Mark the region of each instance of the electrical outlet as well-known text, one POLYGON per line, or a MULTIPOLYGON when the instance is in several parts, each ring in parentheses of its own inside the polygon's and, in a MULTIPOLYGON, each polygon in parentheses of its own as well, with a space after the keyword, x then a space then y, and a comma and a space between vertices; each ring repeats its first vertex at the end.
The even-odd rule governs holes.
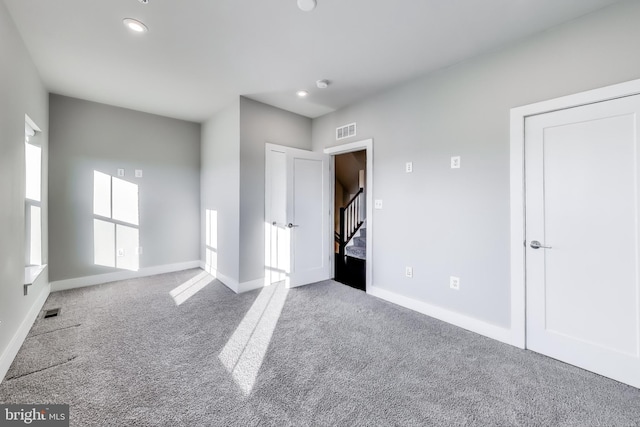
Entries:
POLYGON ((138 178, 142 178, 143 176, 143 171, 140 169, 136 169, 135 172, 135 177, 138 178))
POLYGON ((405 276, 409 278, 412 278, 413 276, 413 271, 412 267, 407 266, 406 268, 405 266, 405 276))
POLYGON ((454 290, 459 290, 460 288, 460 277, 450 276, 450 288, 454 290))
POLYGON ((118 248, 117 252, 117 256, 120 257, 124 257, 125 255, 125 250, 122 248, 118 248))
POLYGON ((405 166, 406 173, 411 173, 413 169, 412 166, 412 162, 407 162, 405 166))
POLYGON ((374 205, 375 209, 379 209, 377 210, 383 209, 383 201, 379 199, 377 200, 375 200, 374 205))
POLYGON ((456 169, 461 167, 461 160, 460 156, 455 156, 451 157, 451 167, 452 169, 456 169))

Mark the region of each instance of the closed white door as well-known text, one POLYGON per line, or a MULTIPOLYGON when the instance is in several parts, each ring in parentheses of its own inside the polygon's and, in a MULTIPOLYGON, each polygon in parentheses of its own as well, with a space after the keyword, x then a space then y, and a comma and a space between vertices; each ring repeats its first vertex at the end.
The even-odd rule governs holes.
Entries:
POLYGON ((638 206, 639 185, 638 172, 639 155, 638 116, 640 112, 640 95, 558 111, 528 118, 525 125, 526 213, 526 246, 527 348, 628 384, 640 388, 640 309, 638 223, 640 218, 638 206))
POLYGON ((267 149, 266 184, 266 214, 268 231, 265 235, 268 240, 266 258, 271 277, 271 282, 285 280, 288 286, 295 287, 331 278, 330 249, 331 239, 329 227, 331 218, 329 208, 330 194, 329 157, 321 153, 268 144, 267 149))

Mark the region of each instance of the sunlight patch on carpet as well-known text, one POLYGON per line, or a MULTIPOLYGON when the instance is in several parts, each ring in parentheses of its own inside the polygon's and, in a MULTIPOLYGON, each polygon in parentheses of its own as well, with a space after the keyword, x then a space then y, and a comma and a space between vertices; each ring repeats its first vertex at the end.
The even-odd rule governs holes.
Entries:
POLYGON ((218 357, 244 395, 247 396, 251 393, 277 323, 283 309, 289 289, 285 287, 284 282, 280 282, 267 287, 263 288, 251 307, 221 352, 218 357))
POLYGON ((170 291, 170 294, 177 306, 182 304, 213 281, 214 277, 209 274, 205 271, 204 271, 177 287, 170 291))

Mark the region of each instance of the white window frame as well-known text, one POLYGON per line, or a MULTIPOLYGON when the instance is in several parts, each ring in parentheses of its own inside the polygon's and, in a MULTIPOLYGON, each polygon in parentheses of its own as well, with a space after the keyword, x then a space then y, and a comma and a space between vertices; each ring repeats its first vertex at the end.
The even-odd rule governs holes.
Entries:
POLYGON ((140 269, 140 257, 141 253, 140 240, 140 222, 139 199, 139 185, 115 176, 94 169, 94 201, 93 208, 94 230, 94 264, 109 268, 113 268, 122 270, 137 271, 140 269), (101 248, 96 247, 96 220, 113 226, 113 265, 102 264, 96 263, 96 255, 101 248), (123 185, 135 185, 135 218, 126 218, 126 216, 118 213, 118 206, 114 192, 123 185), (135 261, 133 265, 127 266, 127 260, 122 258, 118 253, 119 249, 119 231, 124 228, 134 230, 137 234, 137 238, 135 252, 135 261), (102 200, 97 199, 96 184, 96 173, 108 178, 108 197, 105 204, 102 200), (123 218, 131 220, 129 221, 123 219, 123 218))
POLYGON ((42 194, 43 190, 42 179, 42 147, 34 142, 39 130, 36 125, 27 118, 25 122, 25 142, 24 146, 25 150, 25 264, 27 267, 32 266, 40 266, 43 264, 42 235, 42 194), (39 187, 35 198, 30 198, 29 190, 26 185, 30 180, 31 174, 36 174, 39 183, 39 187), (28 153, 32 146, 38 149, 37 171, 30 170, 30 163, 28 157, 28 153), (39 212, 38 228, 34 229, 32 212, 35 207, 39 212), (32 241, 35 231, 39 235, 36 242, 32 241), (33 248, 37 244, 39 248, 33 248))

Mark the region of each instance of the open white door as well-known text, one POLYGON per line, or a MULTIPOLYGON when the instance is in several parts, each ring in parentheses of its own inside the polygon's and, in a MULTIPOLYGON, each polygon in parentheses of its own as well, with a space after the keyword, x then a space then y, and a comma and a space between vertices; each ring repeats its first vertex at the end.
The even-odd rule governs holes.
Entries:
POLYGON ((640 95, 547 113, 527 118, 525 147, 526 171, 526 266, 527 327, 526 344, 530 349, 640 388, 640 309, 639 260, 640 184, 638 167, 640 162, 640 137, 637 131, 640 114, 640 95))
POLYGON ((266 145, 266 185, 265 214, 267 231, 265 235, 267 252, 266 261, 272 283, 285 280, 289 287, 299 286, 331 278, 330 240, 330 184, 329 155, 270 144, 266 145))

